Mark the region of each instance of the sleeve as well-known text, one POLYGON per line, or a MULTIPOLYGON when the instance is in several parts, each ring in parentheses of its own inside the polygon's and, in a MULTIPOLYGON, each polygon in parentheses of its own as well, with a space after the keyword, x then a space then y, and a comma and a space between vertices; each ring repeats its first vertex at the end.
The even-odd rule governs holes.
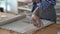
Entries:
POLYGON ((33 12, 37 7, 36 3, 33 3, 32 11, 30 12, 33 12))
POLYGON ((42 1, 40 5, 40 9, 43 10, 45 10, 48 6, 53 5, 53 6, 56 5, 56 0, 44 0, 46 1, 42 1))

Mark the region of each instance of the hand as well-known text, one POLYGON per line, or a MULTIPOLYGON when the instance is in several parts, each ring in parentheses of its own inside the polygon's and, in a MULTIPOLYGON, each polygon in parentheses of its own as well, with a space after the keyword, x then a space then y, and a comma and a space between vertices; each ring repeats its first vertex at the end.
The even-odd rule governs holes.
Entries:
POLYGON ((34 26, 39 27, 41 27, 42 22, 36 15, 32 15, 32 19, 34 26))

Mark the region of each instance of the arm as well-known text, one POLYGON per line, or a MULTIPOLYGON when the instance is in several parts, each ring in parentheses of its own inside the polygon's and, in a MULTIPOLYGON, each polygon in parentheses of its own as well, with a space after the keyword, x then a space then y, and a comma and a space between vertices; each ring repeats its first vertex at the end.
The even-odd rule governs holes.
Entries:
POLYGON ((32 15, 34 15, 38 16, 39 14, 40 9, 37 7, 34 11, 32 15))
POLYGON ((32 15, 32 19, 34 26, 40 27, 42 22, 38 16, 37 16, 39 13, 40 9, 37 7, 34 11, 32 15))

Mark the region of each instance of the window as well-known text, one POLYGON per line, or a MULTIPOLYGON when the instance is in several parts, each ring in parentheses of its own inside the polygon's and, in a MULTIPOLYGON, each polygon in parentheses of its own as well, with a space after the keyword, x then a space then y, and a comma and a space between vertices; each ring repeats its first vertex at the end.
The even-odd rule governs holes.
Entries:
POLYGON ((5 0, 1 1, 1 3, 0 7, 2 7, 4 8, 4 11, 6 11, 6 7, 7 5, 7 11, 10 11, 10 7, 9 2, 8 0, 6 5, 6 1, 7 0, 5 0))

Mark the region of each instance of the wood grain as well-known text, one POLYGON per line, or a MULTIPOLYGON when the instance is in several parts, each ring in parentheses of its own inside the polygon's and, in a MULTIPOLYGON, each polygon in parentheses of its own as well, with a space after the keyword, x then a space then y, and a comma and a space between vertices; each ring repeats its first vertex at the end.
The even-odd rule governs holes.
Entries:
MULTIPOLYGON (((10 13, 6 13, 7 18, 6 16, 6 19, 9 19, 17 15, 10 13)), ((0 21, 5 20, 4 18, 1 18, 1 15, 4 15, 5 13, 1 12, 0 13, 0 21)))
MULTIPOLYGON (((54 24, 49 26, 48 26, 42 29, 35 32, 34 34, 57 34, 60 30, 60 25, 54 24)), ((20 33, 9 30, 1 29, 0 27, 0 34, 20 34, 20 33)))
POLYGON ((57 34, 60 30, 60 25, 54 24, 55 25, 51 25, 47 27, 35 32, 34 34, 57 34))
POLYGON ((8 30, 7 30, 0 28, 0 34, 21 34, 19 33, 14 31, 8 30))

